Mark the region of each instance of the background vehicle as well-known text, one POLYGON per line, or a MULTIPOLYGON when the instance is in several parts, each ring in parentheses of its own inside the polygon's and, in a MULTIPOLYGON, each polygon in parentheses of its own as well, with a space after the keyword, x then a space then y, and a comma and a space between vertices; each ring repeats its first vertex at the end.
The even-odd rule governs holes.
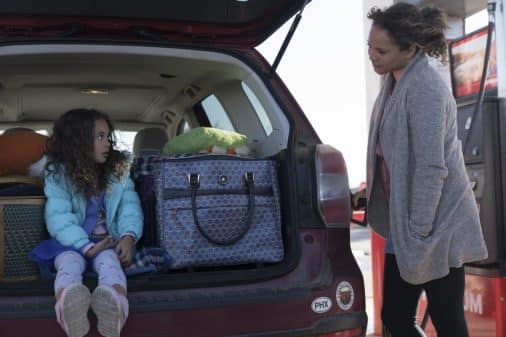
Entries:
MULTIPOLYGON (((149 4, 132 1, 93 3, 93 7, 86 1, 53 1, 50 7, 36 1, 8 0, 0 2, 0 129, 23 126, 50 132, 53 119, 71 108, 92 107, 108 113, 119 130, 134 133, 148 127, 162 128, 170 138, 198 126, 209 126, 237 131, 248 136, 248 146, 256 158, 274 158, 279 164, 283 233, 285 257, 280 263, 213 268, 192 268, 164 274, 140 275, 129 279, 130 317, 121 336, 364 336, 367 323, 362 276, 349 247, 350 202, 346 166, 340 153, 321 142, 296 102, 273 69, 254 48, 287 20, 304 7, 305 0, 254 1, 157 1, 149 4)), ((0 283, 0 335, 8 336, 63 336, 54 318, 52 281, 44 280, 14 280, 5 274, 0 283)), ((88 277, 85 282, 93 288, 96 281, 88 277)), ((93 324, 89 336, 98 336, 93 324)))

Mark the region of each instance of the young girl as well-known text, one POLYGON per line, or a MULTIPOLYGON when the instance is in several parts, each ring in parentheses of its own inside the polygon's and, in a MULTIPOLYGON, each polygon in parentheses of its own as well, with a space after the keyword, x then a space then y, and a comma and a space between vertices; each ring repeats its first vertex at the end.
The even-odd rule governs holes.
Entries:
POLYGON ((48 231, 53 239, 42 242, 31 254, 36 260, 54 263, 57 273, 54 285, 56 300, 55 310, 59 324, 69 337, 81 337, 89 332, 88 312, 90 305, 98 319, 98 329, 102 336, 113 337, 119 335, 128 315, 126 278, 121 266, 127 266, 131 263, 134 244, 141 237, 143 220, 139 199, 129 174, 125 156, 114 149, 113 127, 107 115, 95 110, 77 109, 66 112, 54 124, 53 133, 48 142, 48 160, 45 177, 45 192, 46 196, 45 217, 48 231), (91 295, 87 287, 82 284, 82 274, 89 264, 98 275, 98 286, 91 295))

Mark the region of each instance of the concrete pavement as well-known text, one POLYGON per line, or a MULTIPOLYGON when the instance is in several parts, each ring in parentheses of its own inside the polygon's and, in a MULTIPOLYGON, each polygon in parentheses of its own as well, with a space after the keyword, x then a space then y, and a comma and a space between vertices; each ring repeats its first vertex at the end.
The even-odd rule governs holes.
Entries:
POLYGON ((374 320, 373 303, 372 271, 371 256, 370 228, 366 227, 366 228, 355 225, 351 225, 350 234, 350 243, 353 254, 363 274, 366 298, 366 309, 368 317, 367 335, 372 337, 374 320))

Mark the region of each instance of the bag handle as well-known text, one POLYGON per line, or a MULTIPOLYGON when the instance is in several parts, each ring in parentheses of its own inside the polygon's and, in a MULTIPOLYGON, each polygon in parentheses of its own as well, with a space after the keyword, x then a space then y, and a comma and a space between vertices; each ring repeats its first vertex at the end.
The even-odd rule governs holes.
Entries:
POLYGON ((201 234, 203 236, 210 242, 214 244, 223 246, 228 245, 234 244, 244 237, 250 228, 252 223, 255 205, 254 200, 254 176, 253 172, 247 172, 244 176, 245 183, 248 190, 248 214, 246 222, 242 231, 238 236, 231 240, 217 240, 212 238, 205 232, 200 223, 198 217, 197 213, 196 198, 197 190, 200 186, 200 175, 197 173, 190 173, 188 176, 188 180, 190 185, 190 189, 192 208, 192 212, 195 224, 196 224, 197 228, 201 234))

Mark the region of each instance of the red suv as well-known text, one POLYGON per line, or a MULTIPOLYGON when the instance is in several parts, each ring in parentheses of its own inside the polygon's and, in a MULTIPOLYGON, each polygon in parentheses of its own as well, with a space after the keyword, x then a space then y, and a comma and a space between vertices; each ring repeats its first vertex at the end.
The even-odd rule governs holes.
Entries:
MULTIPOLYGON (((284 250, 284 259, 279 263, 207 268, 191 268, 163 273, 137 275, 129 278, 130 316, 121 336, 216 336, 288 336, 353 337, 365 335, 367 322, 362 274, 350 250, 350 199, 346 165, 340 152, 321 142, 301 109, 273 68, 254 48, 285 22, 302 11, 306 0, 232 0, 112 1, 54 0, 49 2, 32 0, 1 0, 0 5, 0 128, 25 127, 50 133, 53 121, 64 112, 73 108, 96 108, 110 115, 127 148, 138 131, 149 127, 163 129, 169 139, 196 127, 207 126, 235 131, 246 135, 251 154, 257 158, 273 158, 278 161, 284 250)), ((0 227, 0 336, 64 336, 55 319, 52 282, 32 272, 24 277, 13 277, 6 268, 16 239, 7 236, 4 213, 0 227)), ((85 283, 92 288, 97 284, 95 278, 85 278, 85 283)), ((93 320, 89 336, 99 336, 93 320)), ((23 257, 17 263, 27 263, 23 257)))

